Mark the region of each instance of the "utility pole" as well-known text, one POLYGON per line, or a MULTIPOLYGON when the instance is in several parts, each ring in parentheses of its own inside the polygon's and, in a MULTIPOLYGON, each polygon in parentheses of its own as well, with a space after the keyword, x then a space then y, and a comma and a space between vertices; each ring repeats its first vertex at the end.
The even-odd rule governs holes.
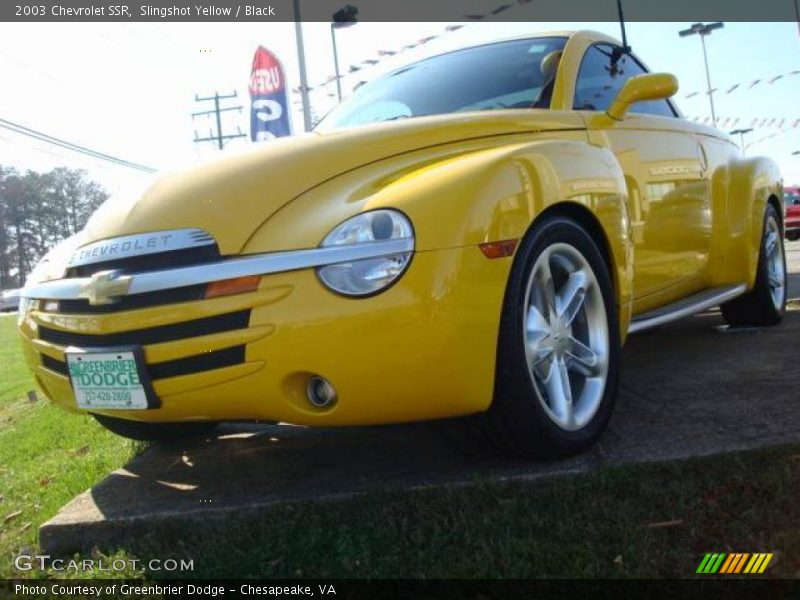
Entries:
POLYGON ((712 126, 716 127, 717 121, 715 111, 712 88, 705 41, 705 37, 711 34, 714 30, 723 28, 724 24, 721 22, 708 23, 710 24, 696 23, 689 28, 679 32, 679 37, 684 37, 692 35, 699 35, 701 40, 705 68, 707 83, 707 91, 709 98, 712 122, 712 126))
POLYGON ((236 134, 224 134, 222 128, 221 113, 227 111, 235 110, 242 111, 243 106, 220 107, 220 100, 235 98, 237 97, 237 93, 222 95, 215 91, 214 95, 209 97, 202 97, 196 95, 196 102, 214 101, 214 109, 192 113, 192 119, 201 116, 215 115, 216 125, 216 134, 209 128, 209 137, 199 138, 195 130, 195 142, 215 141, 217 143, 219 150, 223 149, 226 140, 247 136, 242 131, 238 125, 236 134))

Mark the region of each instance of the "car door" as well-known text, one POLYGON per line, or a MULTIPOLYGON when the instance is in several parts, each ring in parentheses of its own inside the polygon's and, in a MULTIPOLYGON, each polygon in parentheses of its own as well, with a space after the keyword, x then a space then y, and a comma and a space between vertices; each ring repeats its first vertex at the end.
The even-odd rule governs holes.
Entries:
MULTIPOLYGON (((682 119, 669 100, 636 103, 623 121, 613 123, 587 115, 590 142, 607 147, 614 153, 625 175, 628 191, 628 208, 634 245, 634 313, 650 309, 702 288, 709 252, 711 233, 711 206, 707 174, 708 160, 691 124, 682 119)), ((614 55, 615 47, 606 43, 596 43, 586 50, 577 75, 573 105, 576 110, 604 114, 627 79, 648 72, 633 55, 614 55)))

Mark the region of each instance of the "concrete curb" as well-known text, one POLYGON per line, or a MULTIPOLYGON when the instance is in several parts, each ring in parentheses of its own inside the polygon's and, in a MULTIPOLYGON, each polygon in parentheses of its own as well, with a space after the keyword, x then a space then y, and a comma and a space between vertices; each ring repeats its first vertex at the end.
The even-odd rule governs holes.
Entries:
MULTIPOLYGON (((152 448, 69 503, 39 529, 40 544, 46 553, 61 555, 91 548, 95 544, 105 549, 123 547, 128 540, 177 524, 192 526, 208 520, 263 513, 278 505, 307 500, 337 500, 377 491, 422 489, 433 486, 474 486, 476 481, 528 481, 585 472, 603 465, 674 460, 800 442, 800 411, 796 405, 800 376, 793 358, 800 355, 800 312, 794 304, 781 327, 730 331, 714 311, 653 332, 633 336, 625 346, 618 402, 608 430, 595 448, 580 457, 551 463, 532 463, 484 458, 463 458, 427 425, 361 428, 313 429, 285 426, 225 426, 217 437, 152 448)), ((790 275, 790 298, 800 297, 800 274, 790 275)), ((800 242, 790 256, 795 273, 800 266, 800 242)))

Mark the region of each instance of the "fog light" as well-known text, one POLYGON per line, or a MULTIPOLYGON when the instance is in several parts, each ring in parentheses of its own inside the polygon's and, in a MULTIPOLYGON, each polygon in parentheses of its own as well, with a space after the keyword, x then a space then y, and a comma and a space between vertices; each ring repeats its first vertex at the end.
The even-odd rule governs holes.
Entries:
POLYGON ((307 396, 310 403, 316 407, 321 408, 326 408, 331 406, 337 401, 337 395, 335 390, 331 384, 325 378, 318 376, 314 376, 309 381, 307 387, 307 396))

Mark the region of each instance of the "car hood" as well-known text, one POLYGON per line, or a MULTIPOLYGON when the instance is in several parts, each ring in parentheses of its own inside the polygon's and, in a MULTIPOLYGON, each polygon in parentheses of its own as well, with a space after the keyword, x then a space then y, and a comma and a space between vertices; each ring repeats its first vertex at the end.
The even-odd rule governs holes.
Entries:
POLYGON ((221 159, 163 175, 142 193, 132 193, 111 199, 94 214, 80 236, 80 244, 131 234, 183 228, 200 228, 213 235, 223 255, 238 253, 255 230, 280 208, 309 189, 346 172, 382 159, 426 148, 489 136, 584 128, 583 120, 575 113, 532 110, 507 110, 420 118, 324 133, 313 133, 261 143, 244 153, 227 154, 221 159))

